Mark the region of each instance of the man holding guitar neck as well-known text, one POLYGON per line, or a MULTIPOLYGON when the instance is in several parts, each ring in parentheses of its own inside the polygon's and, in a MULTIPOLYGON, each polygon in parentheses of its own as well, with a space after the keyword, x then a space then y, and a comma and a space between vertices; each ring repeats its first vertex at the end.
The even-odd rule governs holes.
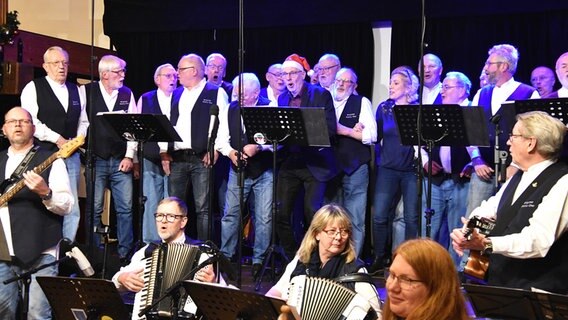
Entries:
POLYGON ((495 220, 495 228, 486 236, 482 235, 475 229, 469 238, 464 237, 464 229, 454 229, 451 235, 454 249, 461 255, 465 249, 481 251, 489 257, 489 267, 485 276, 488 285, 527 289, 536 288, 560 294, 568 294, 568 283, 565 278, 568 273, 568 261, 566 254, 568 247, 568 165, 557 161, 560 154, 566 129, 565 124, 543 112, 534 111, 517 115, 517 121, 511 132, 508 143, 513 162, 521 169, 504 184, 497 194, 485 201, 471 213, 471 217, 478 216, 495 220))
MULTIPOLYGON (((74 200, 71 190, 69 180, 64 161, 56 158, 52 165, 39 174, 32 171, 35 167, 43 167, 52 153, 41 148, 35 151, 33 138, 35 127, 30 113, 23 108, 15 107, 7 112, 2 129, 10 144, 8 150, 0 153, 0 176, 4 179, 10 179, 14 173, 22 172, 11 185, 15 188, 23 181, 24 188, 13 195, 6 205, 0 206, 0 219, 3 231, 11 258, 10 262, 0 261, 0 282, 29 270, 56 260, 56 247, 62 236, 62 226, 63 216, 69 214, 74 204, 74 200), (27 160, 28 166, 21 167, 22 160, 27 160)), ((28 319, 51 319, 51 309, 46 298, 34 277, 30 287, 28 319)), ((0 319, 15 319, 17 306, 19 299, 18 282, 13 282, 5 285, 0 283, 0 319)), ((34 276, 56 276, 58 272, 57 265, 40 270, 34 276)))

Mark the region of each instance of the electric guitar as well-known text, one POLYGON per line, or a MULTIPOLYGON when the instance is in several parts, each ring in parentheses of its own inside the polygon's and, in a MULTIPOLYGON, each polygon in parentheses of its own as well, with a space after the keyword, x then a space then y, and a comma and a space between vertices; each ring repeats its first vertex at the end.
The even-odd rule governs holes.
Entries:
MULTIPOLYGON (((35 167, 32 171, 38 174, 42 173, 44 171, 51 166, 54 161, 59 158, 63 159, 67 158, 73 154, 79 147, 83 145, 85 140, 84 136, 77 136, 77 137, 69 141, 61 147, 58 151, 53 154, 39 165, 35 167)), ((9 201, 25 186, 24 180, 22 177, 19 181, 12 185, 13 186, 0 196, 0 206, 4 205, 9 201)))
MULTIPOLYGON (((488 255, 484 255, 482 251, 470 250, 470 254, 466 265, 464 268, 464 273, 473 280, 478 281, 484 281, 486 272, 487 272, 489 265, 489 259, 488 255)), ((488 236, 495 226, 495 221, 483 217, 473 216, 467 223, 464 229, 464 236, 469 240, 475 228, 479 233, 488 236)))

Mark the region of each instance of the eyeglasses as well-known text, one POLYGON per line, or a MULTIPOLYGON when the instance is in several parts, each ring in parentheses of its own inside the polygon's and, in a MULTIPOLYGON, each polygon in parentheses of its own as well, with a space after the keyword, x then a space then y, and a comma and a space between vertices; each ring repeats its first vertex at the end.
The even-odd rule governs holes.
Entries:
POLYGON ((335 65, 327 67, 321 67, 321 66, 319 67, 317 72, 323 72, 328 71, 336 67, 338 67, 338 64, 335 65))
POLYGON ((516 134, 510 133, 509 136, 509 140, 512 141, 513 139, 518 137, 525 138, 522 134, 516 134))
POLYGON ((350 233, 348 230, 344 229, 331 229, 329 230, 323 230, 330 238, 334 238, 339 234, 341 238, 346 238, 348 237, 350 233))
POLYGON ((486 67, 488 64, 489 66, 493 64, 501 64, 506 62, 500 61, 493 62, 489 61, 486 61, 485 63, 486 67))
POLYGON ((196 68, 193 66, 189 66, 187 67, 178 67, 177 72, 179 73, 191 68, 196 68))
POLYGON ((417 286, 416 285, 416 284, 421 283, 423 283, 423 281, 414 279, 412 279, 404 275, 397 276, 392 272, 390 272, 388 277, 387 278, 387 283, 392 283, 395 281, 397 281, 401 288, 401 289, 405 290, 409 290, 417 286))
POLYGON ((64 60, 60 61, 47 62, 45 63, 55 66, 63 65, 61 66, 66 67, 69 65, 69 62, 64 60))
POLYGON ((159 76, 162 76, 168 79, 177 79, 178 77, 178 75, 176 74, 159 74, 159 76))
POLYGON ((123 69, 115 70, 110 70, 110 72, 120 75, 122 74, 123 76, 126 72, 126 68, 121 68, 123 69))
POLYGON ((464 87, 460 85, 453 86, 445 85, 444 85, 440 88, 445 91, 450 89, 453 88, 460 87, 464 87))
POLYGON ((282 72, 277 73, 269 72, 268 73, 278 78, 280 78, 284 75, 283 74, 282 72))
POLYGON ((289 76, 294 77, 303 72, 301 71, 293 71, 291 72, 282 72, 282 77, 285 78, 289 76))
POLYGON ((206 66, 211 69, 214 69, 221 72, 225 69, 225 67, 221 65, 209 64, 206 66))
POLYGON ((17 125, 15 124, 21 125, 26 124, 24 125, 28 125, 32 123, 32 120, 30 119, 7 119, 6 121, 5 119, 5 124, 12 125, 17 125))
POLYGON ((179 215, 167 213, 155 213, 154 216, 156 221, 159 222, 163 222, 165 216, 166 221, 170 223, 176 222, 174 221, 179 218, 184 217, 183 215, 179 215))
POLYGON ((335 82, 339 84, 343 83, 350 84, 354 84, 355 82, 351 80, 345 79, 336 79, 335 82))

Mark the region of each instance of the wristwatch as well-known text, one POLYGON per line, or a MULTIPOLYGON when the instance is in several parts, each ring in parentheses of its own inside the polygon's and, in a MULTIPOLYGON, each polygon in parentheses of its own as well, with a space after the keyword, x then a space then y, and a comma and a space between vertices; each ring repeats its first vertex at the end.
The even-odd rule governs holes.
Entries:
POLYGON ((485 244, 483 252, 484 255, 488 255, 492 254, 493 250, 493 247, 492 242, 490 238, 486 238, 487 242, 485 244))
POLYGON ((47 201, 51 199, 52 197, 53 192, 52 191, 50 188, 49 191, 46 195, 41 197, 41 198, 43 201, 47 201))

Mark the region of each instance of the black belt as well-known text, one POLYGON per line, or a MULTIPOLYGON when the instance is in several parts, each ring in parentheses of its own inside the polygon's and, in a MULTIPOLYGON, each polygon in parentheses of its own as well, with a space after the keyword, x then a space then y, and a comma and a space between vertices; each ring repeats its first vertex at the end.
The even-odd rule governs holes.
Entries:
POLYGON ((178 150, 171 152, 172 160, 176 162, 180 162, 189 161, 191 157, 197 157, 203 154, 204 153, 199 153, 192 149, 180 149, 182 150, 178 150))

